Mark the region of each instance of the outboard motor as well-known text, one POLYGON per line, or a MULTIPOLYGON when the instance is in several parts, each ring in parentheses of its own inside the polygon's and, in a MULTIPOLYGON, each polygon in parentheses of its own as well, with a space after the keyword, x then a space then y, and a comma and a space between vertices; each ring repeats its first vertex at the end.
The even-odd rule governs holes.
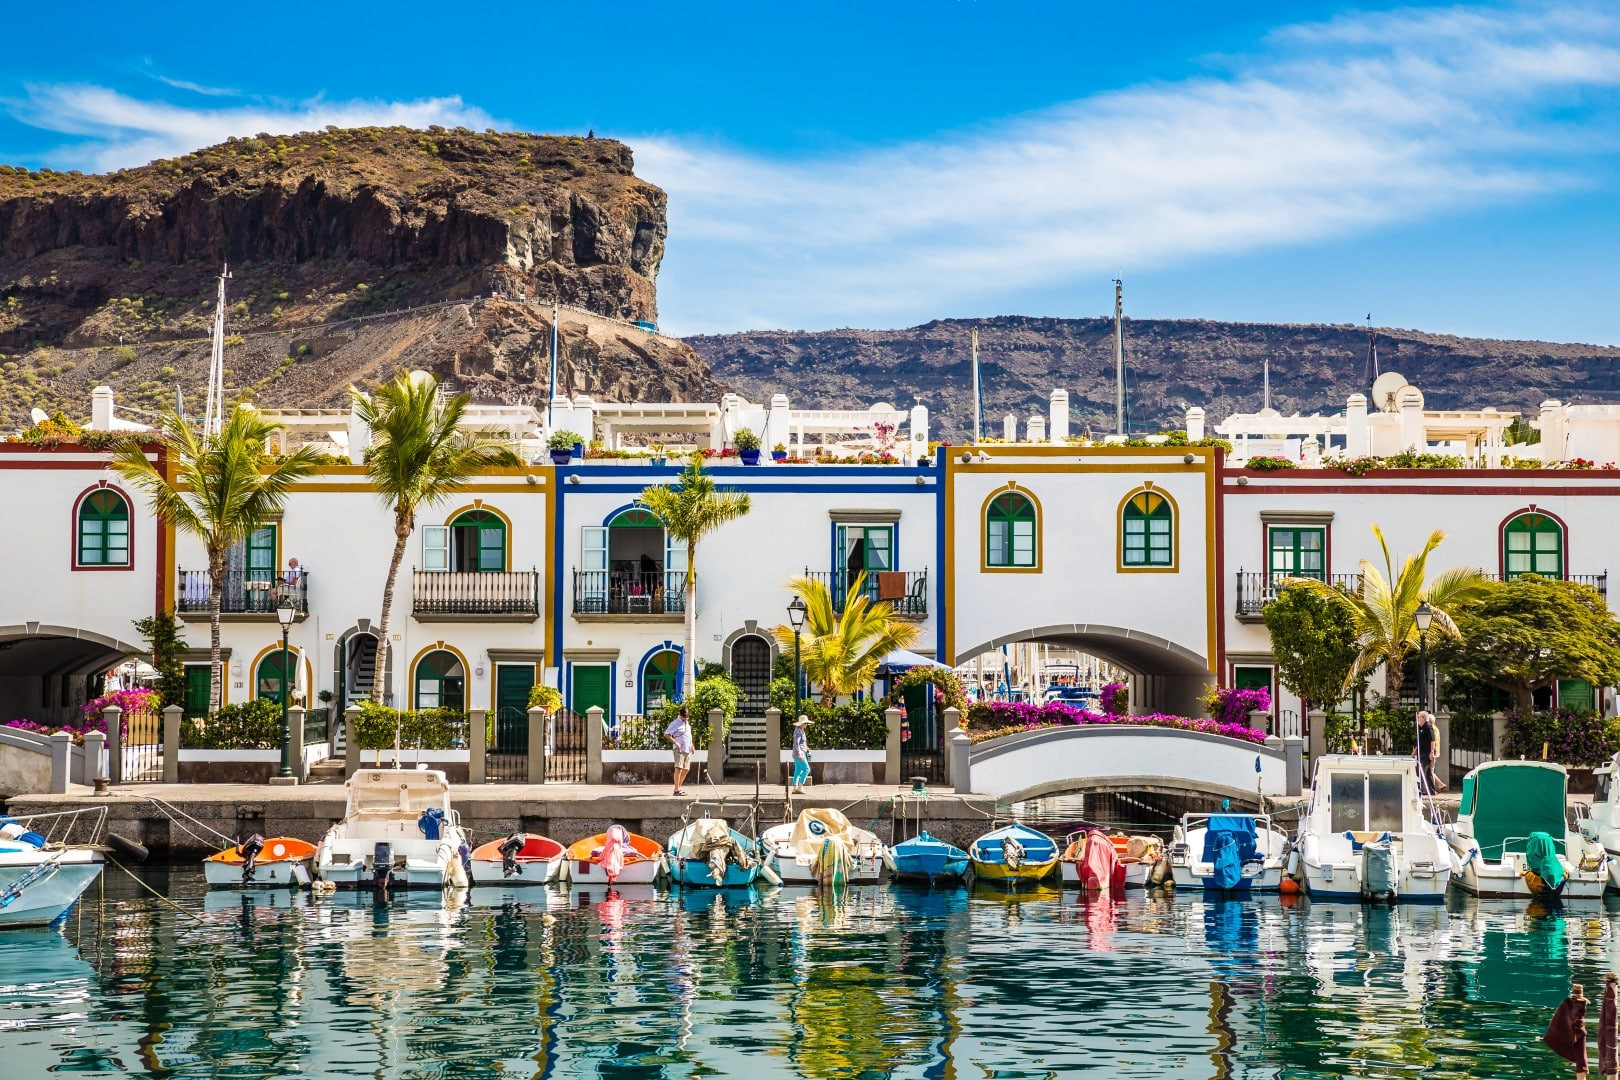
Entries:
POLYGON ((256 858, 263 848, 265 839, 259 834, 253 834, 245 841, 238 845, 237 852, 243 860, 242 882, 247 885, 255 879, 256 858))
POLYGON ((1376 901, 1392 901, 1396 899, 1397 889, 1393 859, 1392 842, 1387 838, 1363 844, 1362 850, 1362 893, 1364 897, 1376 901))
POLYGON ((498 850, 501 856, 503 877, 510 877, 520 873, 516 857, 524 847, 524 837, 520 834, 513 834, 499 845, 498 850))
POLYGON ((429 840, 436 840, 440 839, 445 816, 442 809, 434 807, 425 810, 419 819, 418 825, 425 838, 429 840))
POLYGON ((393 859, 391 843, 386 842, 377 842, 374 847, 373 866, 374 887, 380 891, 386 891, 390 885, 393 869, 393 859))

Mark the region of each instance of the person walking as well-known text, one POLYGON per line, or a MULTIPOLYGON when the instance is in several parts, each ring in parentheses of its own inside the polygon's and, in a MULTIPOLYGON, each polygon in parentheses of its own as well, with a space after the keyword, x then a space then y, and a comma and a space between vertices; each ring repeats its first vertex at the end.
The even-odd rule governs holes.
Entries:
POLYGON ((689 772, 691 756, 694 751, 693 737, 687 707, 683 705, 679 709, 675 718, 665 730, 664 736, 672 744, 674 764, 674 795, 683 797, 686 793, 682 786, 689 772))
POLYGON ((1444 789, 1447 785, 1436 776, 1434 763, 1439 754, 1438 734, 1433 715, 1427 711, 1419 711, 1417 715, 1417 736, 1414 753, 1427 790, 1431 794, 1444 789))
POLYGON ((805 784, 810 780, 810 757, 807 734, 807 728, 812 723, 807 715, 801 714, 795 722, 792 743, 792 792, 803 793, 805 784))

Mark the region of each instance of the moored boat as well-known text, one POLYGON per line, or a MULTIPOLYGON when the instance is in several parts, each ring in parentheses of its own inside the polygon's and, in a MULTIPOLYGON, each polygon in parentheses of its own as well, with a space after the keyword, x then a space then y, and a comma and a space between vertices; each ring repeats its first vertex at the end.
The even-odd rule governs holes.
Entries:
MULTIPOLYGON (((1118 864, 1123 870, 1123 885, 1127 888, 1146 888, 1151 884, 1163 883, 1153 880, 1155 871, 1164 857, 1164 842, 1156 836, 1126 836, 1115 832, 1102 838, 1113 847, 1118 864)), ((1061 878, 1064 885, 1081 885, 1087 883, 1082 869, 1090 832, 1100 831, 1092 829, 1070 834, 1066 839, 1066 846, 1059 862, 1061 878)), ((1100 850, 1096 854, 1099 859, 1106 858, 1100 850)), ((1087 888, 1101 888, 1097 884, 1087 888)))
POLYGON ((828 808, 807 808, 793 821, 768 828, 759 838, 759 849, 767 864, 781 879, 784 885, 824 885, 834 887, 875 883, 879 881, 884 867, 893 857, 883 840, 871 832, 853 826, 839 810, 828 808))
POLYGON ((1033 883, 1044 879, 1057 865, 1059 854, 1057 843, 1044 833, 1015 822, 985 834, 974 841, 967 852, 977 880, 1003 884, 1033 883))
POLYGON ((1126 869, 1111 838, 1100 829, 1094 828, 1071 835, 1059 860, 1060 878, 1064 885, 1077 885, 1089 890, 1102 891, 1122 890, 1126 884, 1126 869))
POLYGON ((315 845, 296 838, 279 836, 266 839, 256 834, 239 844, 230 846, 202 860, 206 882, 211 887, 257 887, 280 888, 308 886, 312 880, 311 867, 317 850, 315 845))
POLYGON ((956 846, 931 836, 926 830, 893 846, 892 850, 896 876, 905 879, 918 879, 931 881, 957 879, 961 877, 969 865, 968 853, 956 846))
POLYGON ((1442 831, 1457 859, 1453 881, 1462 891, 1485 898, 1530 898, 1600 899, 1610 880, 1611 860, 1601 844, 1568 827, 1567 770, 1561 765, 1544 762, 1503 760, 1487 762, 1470 771, 1464 778, 1457 820, 1442 831))
POLYGON ((664 865, 664 850, 655 840, 629 832, 623 825, 614 823, 606 832, 582 839, 570 845, 566 852, 569 880, 577 884, 649 884, 656 881, 664 865))
POLYGON ((92 845, 52 845, 44 836, 7 817, 0 826, 0 928, 7 929, 49 925, 68 911, 83 892, 99 875, 103 866, 103 855, 92 845))
POLYGON ((1584 839, 1601 847, 1609 858, 1610 888, 1620 888, 1620 788, 1615 783, 1616 774, 1620 774, 1620 753, 1616 753, 1608 762, 1593 769, 1595 787, 1590 806, 1578 802, 1575 806, 1578 829, 1584 839))
POLYGON ((671 877, 679 884, 695 887, 737 887, 751 885, 759 875, 760 863, 755 843, 720 819, 706 817, 691 822, 672 835, 668 843, 671 877))
POLYGON ((1170 846, 1170 868, 1176 888, 1234 892, 1278 891, 1290 848, 1289 837, 1271 821, 1269 814, 1212 813, 1183 815, 1170 846))
POLYGON ((344 819, 333 825, 317 847, 315 862, 316 876, 341 888, 376 887, 439 888, 468 886, 471 853, 457 815, 450 805, 449 786, 442 770, 362 769, 346 782, 348 797, 344 819))
POLYGON ((536 834, 517 832, 508 837, 481 845, 472 851, 470 865, 472 883, 477 886, 505 886, 544 885, 555 879, 566 856, 564 845, 552 839, 536 834))
POLYGON ((1432 804, 1420 794, 1415 758, 1407 756, 1326 755, 1317 762, 1307 811, 1302 818, 1297 846, 1306 887, 1312 899, 1367 899, 1385 901, 1436 901, 1444 898, 1452 872, 1451 849, 1439 835, 1432 804))

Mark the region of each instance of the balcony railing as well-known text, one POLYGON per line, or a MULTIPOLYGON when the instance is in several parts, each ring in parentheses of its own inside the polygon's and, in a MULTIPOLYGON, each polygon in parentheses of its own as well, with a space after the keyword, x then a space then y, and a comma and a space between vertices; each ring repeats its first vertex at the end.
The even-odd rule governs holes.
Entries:
MULTIPOLYGON (((1595 588, 1603 597, 1607 598, 1607 571, 1597 574, 1587 574, 1569 575, 1561 579, 1595 588)), ((1503 581, 1503 575, 1493 572, 1482 572, 1482 576, 1491 581, 1503 581)))
MULTIPOLYGON (((862 593, 870 600, 888 602, 897 614, 913 617, 922 617, 928 614, 928 571, 867 571, 862 593)), ((827 572, 807 571, 803 575, 828 587, 836 612, 842 612, 851 585, 859 575, 845 570, 827 572)))
MULTIPOLYGON (((1281 573, 1246 572, 1240 569, 1236 575, 1236 602, 1235 613, 1239 616, 1260 616, 1266 605, 1274 601, 1286 581, 1297 579, 1300 575, 1281 573)), ((1352 592, 1358 591, 1361 586, 1361 574, 1330 574, 1327 579, 1331 584, 1342 587, 1352 592)))
POLYGON ((413 570, 412 589, 412 612, 414 616, 518 616, 537 617, 539 613, 539 575, 537 570, 494 572, 446 572, 413 570))
MULTIPOLYGON (((298 615, 308 615, 309 573, 303 569, 293 571, 251 570, 228 570, 224 577, 220 608, 222 614, 263 614, 273 617, 277 611, 278 601, 284 590, 298 615)), ((179 569, 177 573, 178 592, 176 610, 181 613, 205 613, 209 611, 211 587, 208 571, 179 569)))
POLYGON ((575 569, 574 575, 573 612, 577 615, 657 615, 683 614, 687 574, 683 571, 616 571, 575 569))

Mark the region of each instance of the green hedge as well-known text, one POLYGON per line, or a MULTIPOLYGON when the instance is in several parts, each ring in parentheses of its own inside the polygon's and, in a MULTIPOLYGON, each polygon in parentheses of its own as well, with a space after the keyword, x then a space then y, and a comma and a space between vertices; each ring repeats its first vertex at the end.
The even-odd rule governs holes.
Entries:
POLYGON ((228 749, 279 749, 282 745, 282 722, 280 705, 268 699, 257 699, 250 701, 226 706, 211 717, 183 720, 181 727, 181 747, 187 749, 223 750, 228 749))
POLYGON ((437 750, 467 747, 467 719, 464 713, 447 708, 411 711, 394 709, 375 703, 367 702, 362 704, 348 737, 355 740, 362 750, 380 750, 394 747, 397 726, 401 747, 437 750))

